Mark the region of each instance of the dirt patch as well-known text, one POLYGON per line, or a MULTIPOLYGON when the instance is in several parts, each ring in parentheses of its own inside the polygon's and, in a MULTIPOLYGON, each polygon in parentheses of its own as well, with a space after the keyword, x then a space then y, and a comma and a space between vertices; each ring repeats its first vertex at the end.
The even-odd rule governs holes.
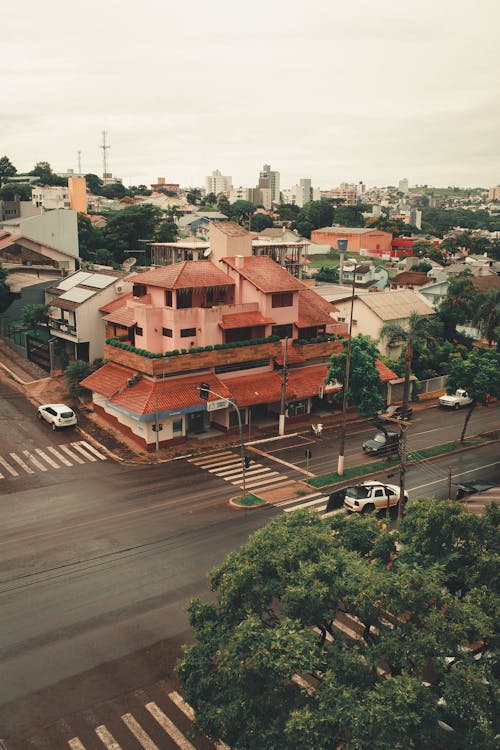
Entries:
POLYGON ((34 399, 41 403, 64 403, 71 405, 78 406, 74 402, 74 400, 70 394, 68 386, 63 376, 51 376, 26 384, 25 388, 27 393, 34 399))

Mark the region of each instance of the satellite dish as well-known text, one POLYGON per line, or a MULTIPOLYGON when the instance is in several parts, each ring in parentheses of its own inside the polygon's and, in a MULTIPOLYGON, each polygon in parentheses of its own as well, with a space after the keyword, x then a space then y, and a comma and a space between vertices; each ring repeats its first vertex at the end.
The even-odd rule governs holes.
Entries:
POLYGON ((122 262, 122 266, 124 270, 128 271, 136 264, 137 260, 135 257, 131 257, 122 262))
POLYGON ((203 255, 206 259, 207 258, 209 257, 211 253, 211 250, 212 249, 208 248, 204 250, 203 255))

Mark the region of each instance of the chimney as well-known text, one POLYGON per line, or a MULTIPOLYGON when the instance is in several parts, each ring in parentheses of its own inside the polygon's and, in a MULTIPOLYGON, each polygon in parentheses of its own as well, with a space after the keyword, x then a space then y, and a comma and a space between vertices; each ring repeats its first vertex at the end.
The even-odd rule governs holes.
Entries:
POLYGON ((244 264, 243 261, 243 255, 236 255, 236 259, 235 257, 236 263, 236 268, 238 269, 242 269, 244 264))

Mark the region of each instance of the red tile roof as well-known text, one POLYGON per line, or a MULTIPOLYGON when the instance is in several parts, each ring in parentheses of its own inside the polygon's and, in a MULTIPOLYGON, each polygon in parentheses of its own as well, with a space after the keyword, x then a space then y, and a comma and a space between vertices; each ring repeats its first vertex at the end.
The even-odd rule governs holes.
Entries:
POLYGON ((219 324, 220 328, 227 330, 231 329, 256 326, 261 326, 269 324, 274 324, 276 321, 271 318, 264 317, 260 311, 246 311, 248 312, 243 312, 227 314, 222 314, 222 320, 219 324))
POLYGON ((125 327, 129 327, 133 326, 136 322, 136 315, 135 311, 125 307, 121 307, 104 316, 103 320, 107 322, 113 323, 125 327))
MULTIPOLYGON (((253 405, 280 401, 281 397, 282 379, 280 373, 274 371, 270 372, 260 372, 250 375, 223 380, 226 386, 234 396, 236 404, 240 407, 245 407, 253 405)), ((287 387, 287 398, 292 398, 292 393, 289 387, 287 387)))
POLYGON ((112 362, 108 362, 95 372, 90 375, 81 382, 83 386, 104 396, 109 399, 121 388, 125 386, 127 380, 135 374, 134 370, 112 362))
POLYGON ((221 287, 234 286, 235 282, 212 262, 208 260, 199 260, 195 261, 184 261, 152 270, 130 275, 126 279, 135 283, 164 288, 171 290, 176 289, 186 289, 210 287, 221 287))
POLYGON ((293 291, 301 289, 303 285, 302 282, 295 278, 287 271, 282 268, 278 263, 267 256, 245 256, 241 257, 227 257, 220 260, 234 270, 258 289, 265 293, 293 291), (238 267, 238 262, 242 262, 242 268, 238 267))
POLYGON ((334 318, 329 314, 338 311, 336 307, 330 303, 305 284, 302 284, 302 288, 299 291, 299 315, 296 324, 298 328, 305 328, 320 325, 328 325, 334 322, 334 318))
POLYGON ((218 221, 216 222, 212 222, 213 226, 217 228, 217 230, 228 236, 232 237, 245 236, 250 233, 240 225, 234 222, 228 221, 218 221))
POLYGON ((111 312, 121 307, 125 304, 127 300, 132 299, 133 295, 131 291, 130 293, 124 295, 106 304, 99 308, 99 311, 104 312, 111 312))
POLYGON ((314 366, 296 368, 288 370, 288 384, 296 400, 319 395, 324 391, 332 392, 336 390, 340 390, 342 386, 327 386, 325 382, 327 375, 328 368, 327 364, 312 365, 314 366))
POLYGON ((375 362, 376 368, 379 374, 381 382, 387 382, 398 378, 398 375, 395 373, 387 366, 378 359, 375 362))

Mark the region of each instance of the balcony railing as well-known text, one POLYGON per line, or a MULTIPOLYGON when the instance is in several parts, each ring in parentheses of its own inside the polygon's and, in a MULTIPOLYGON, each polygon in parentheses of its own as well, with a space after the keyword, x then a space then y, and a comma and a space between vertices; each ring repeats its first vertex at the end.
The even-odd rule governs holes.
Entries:
POLYGON ((68 321, 64 320, 59 320, 50 318, 48 322, 49 328, 66 333, 73 335, 76 335, 76 326, 68 323, 68 321))

